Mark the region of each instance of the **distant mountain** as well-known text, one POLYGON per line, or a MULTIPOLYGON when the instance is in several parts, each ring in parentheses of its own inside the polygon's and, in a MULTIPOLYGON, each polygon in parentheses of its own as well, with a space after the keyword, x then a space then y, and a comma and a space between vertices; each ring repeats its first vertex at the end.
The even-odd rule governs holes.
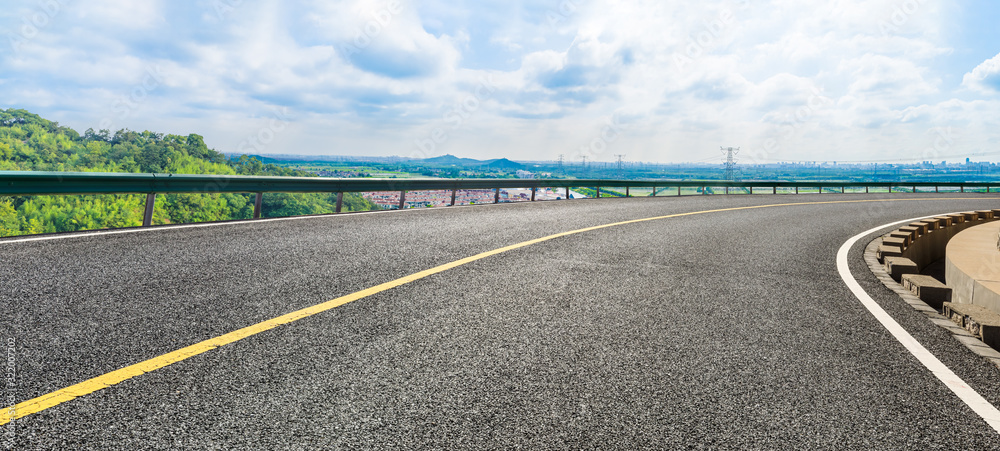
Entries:
POLYGON ((524 169, 525 165, 515 162, 505 158, 488 160, 479 160, 468 158, 462 158, 449 154, 441 156, 415 161, 426 164, 441 165, 449 165, 471 167, 477 166, 497 170, 524 169))
POLYGON ((524 165, 505 158, 500 159, 485 161, 483 165, 492 169, 523 169, 527 166, 524 165))
POLYGON ((447 154, 442 156, 424 159, 419 161, 427 164, 450 165, 481 165, 489 162, 485 161, 467 158, 461 158, 450 154, 447 154))

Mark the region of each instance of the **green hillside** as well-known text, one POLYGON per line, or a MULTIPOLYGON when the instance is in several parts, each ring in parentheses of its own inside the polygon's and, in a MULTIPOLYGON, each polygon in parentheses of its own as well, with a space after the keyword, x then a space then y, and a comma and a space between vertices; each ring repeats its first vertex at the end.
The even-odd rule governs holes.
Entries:
MULTIPOLYGON (((263 163, 247 156, 230 159, 206 146, 201 136, 194 134, 184 136, 126 130, 114 132, 88 130, 82 134, 23 110, 0 110, 0 171, 54 171, 248 175, 310 176, 314 174, 263 163)), ((0 236, 5 236, 137 226, 141 224, 145 195, 104 195, 100 196, 62 196, 0 197, 0 236)), ((157 198, 153 224, 183 223, 251 218, 253 211, 252 194, 165 194, 157 198)), ((335 208, 335 194, 299 194, 265 193, 261 216, 276 217, 333 212, 335 208)), ((353 211, 377 209, 375 205, 353 193, 344 193, 344 211, 353 211)))

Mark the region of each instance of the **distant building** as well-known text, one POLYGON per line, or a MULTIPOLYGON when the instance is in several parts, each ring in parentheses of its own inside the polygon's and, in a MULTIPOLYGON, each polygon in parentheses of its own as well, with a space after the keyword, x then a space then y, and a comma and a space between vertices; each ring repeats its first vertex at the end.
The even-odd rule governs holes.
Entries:
POLYGON ((521 170, 517 170, 516 173, 517 178, 522 179, 531 179, 535 178, 534 173, 533 173, 529 171, 521 170))

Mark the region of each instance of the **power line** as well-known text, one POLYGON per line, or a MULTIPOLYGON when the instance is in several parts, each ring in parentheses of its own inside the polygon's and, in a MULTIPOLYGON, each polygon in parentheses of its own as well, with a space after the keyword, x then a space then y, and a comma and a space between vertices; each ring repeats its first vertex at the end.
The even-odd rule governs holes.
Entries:
MULTIPOLYGON (((945 155, 937 155, 922 157, 921 161, 939 161, 958 158, 963 158, 982 157, 994 155, 1000 155, 1000 152, 980 152, 976 153, 945 155)), ((858 160, 834 160, 838 163, 893 163, 908 164, 917 160, 911 159, 897 158, 895 159, 880 159, 858 160)), ((794 160, 782 159, 760 158, 754 158, 755 161, 779 163, 813 163, 820 160, 794 160)))

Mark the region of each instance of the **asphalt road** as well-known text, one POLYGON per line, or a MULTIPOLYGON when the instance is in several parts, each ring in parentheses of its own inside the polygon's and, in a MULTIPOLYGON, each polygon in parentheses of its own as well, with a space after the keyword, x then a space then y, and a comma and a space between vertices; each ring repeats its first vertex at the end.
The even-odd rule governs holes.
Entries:
MULTIPOLYGON (((893 202, 812 204, 716 212, 625 225, 566 236, 479 260, 248 338, 14 421, 14 444, 21 449, 330 448, 479 448, 904 449, 1000 449, 1000 437, 915 359, 867 312, 837 276, 835 254, 846 239, 873 226, 917 216, 1000 206, 996 195, 772 195, 587 200, 331 216, 18 243, 0 242, 0 300, 4 341, 14 338, 19 402, 255 323, 477 253, 560 232, 631 219, 740 206, 819 201, 889 199, 893 202)), ((873 277, 862 260, 865 238, 850 253, 851 270, 862 285, 900 324, 991 403, 1000 406, 1000 371, 905 304, 873 277)))

